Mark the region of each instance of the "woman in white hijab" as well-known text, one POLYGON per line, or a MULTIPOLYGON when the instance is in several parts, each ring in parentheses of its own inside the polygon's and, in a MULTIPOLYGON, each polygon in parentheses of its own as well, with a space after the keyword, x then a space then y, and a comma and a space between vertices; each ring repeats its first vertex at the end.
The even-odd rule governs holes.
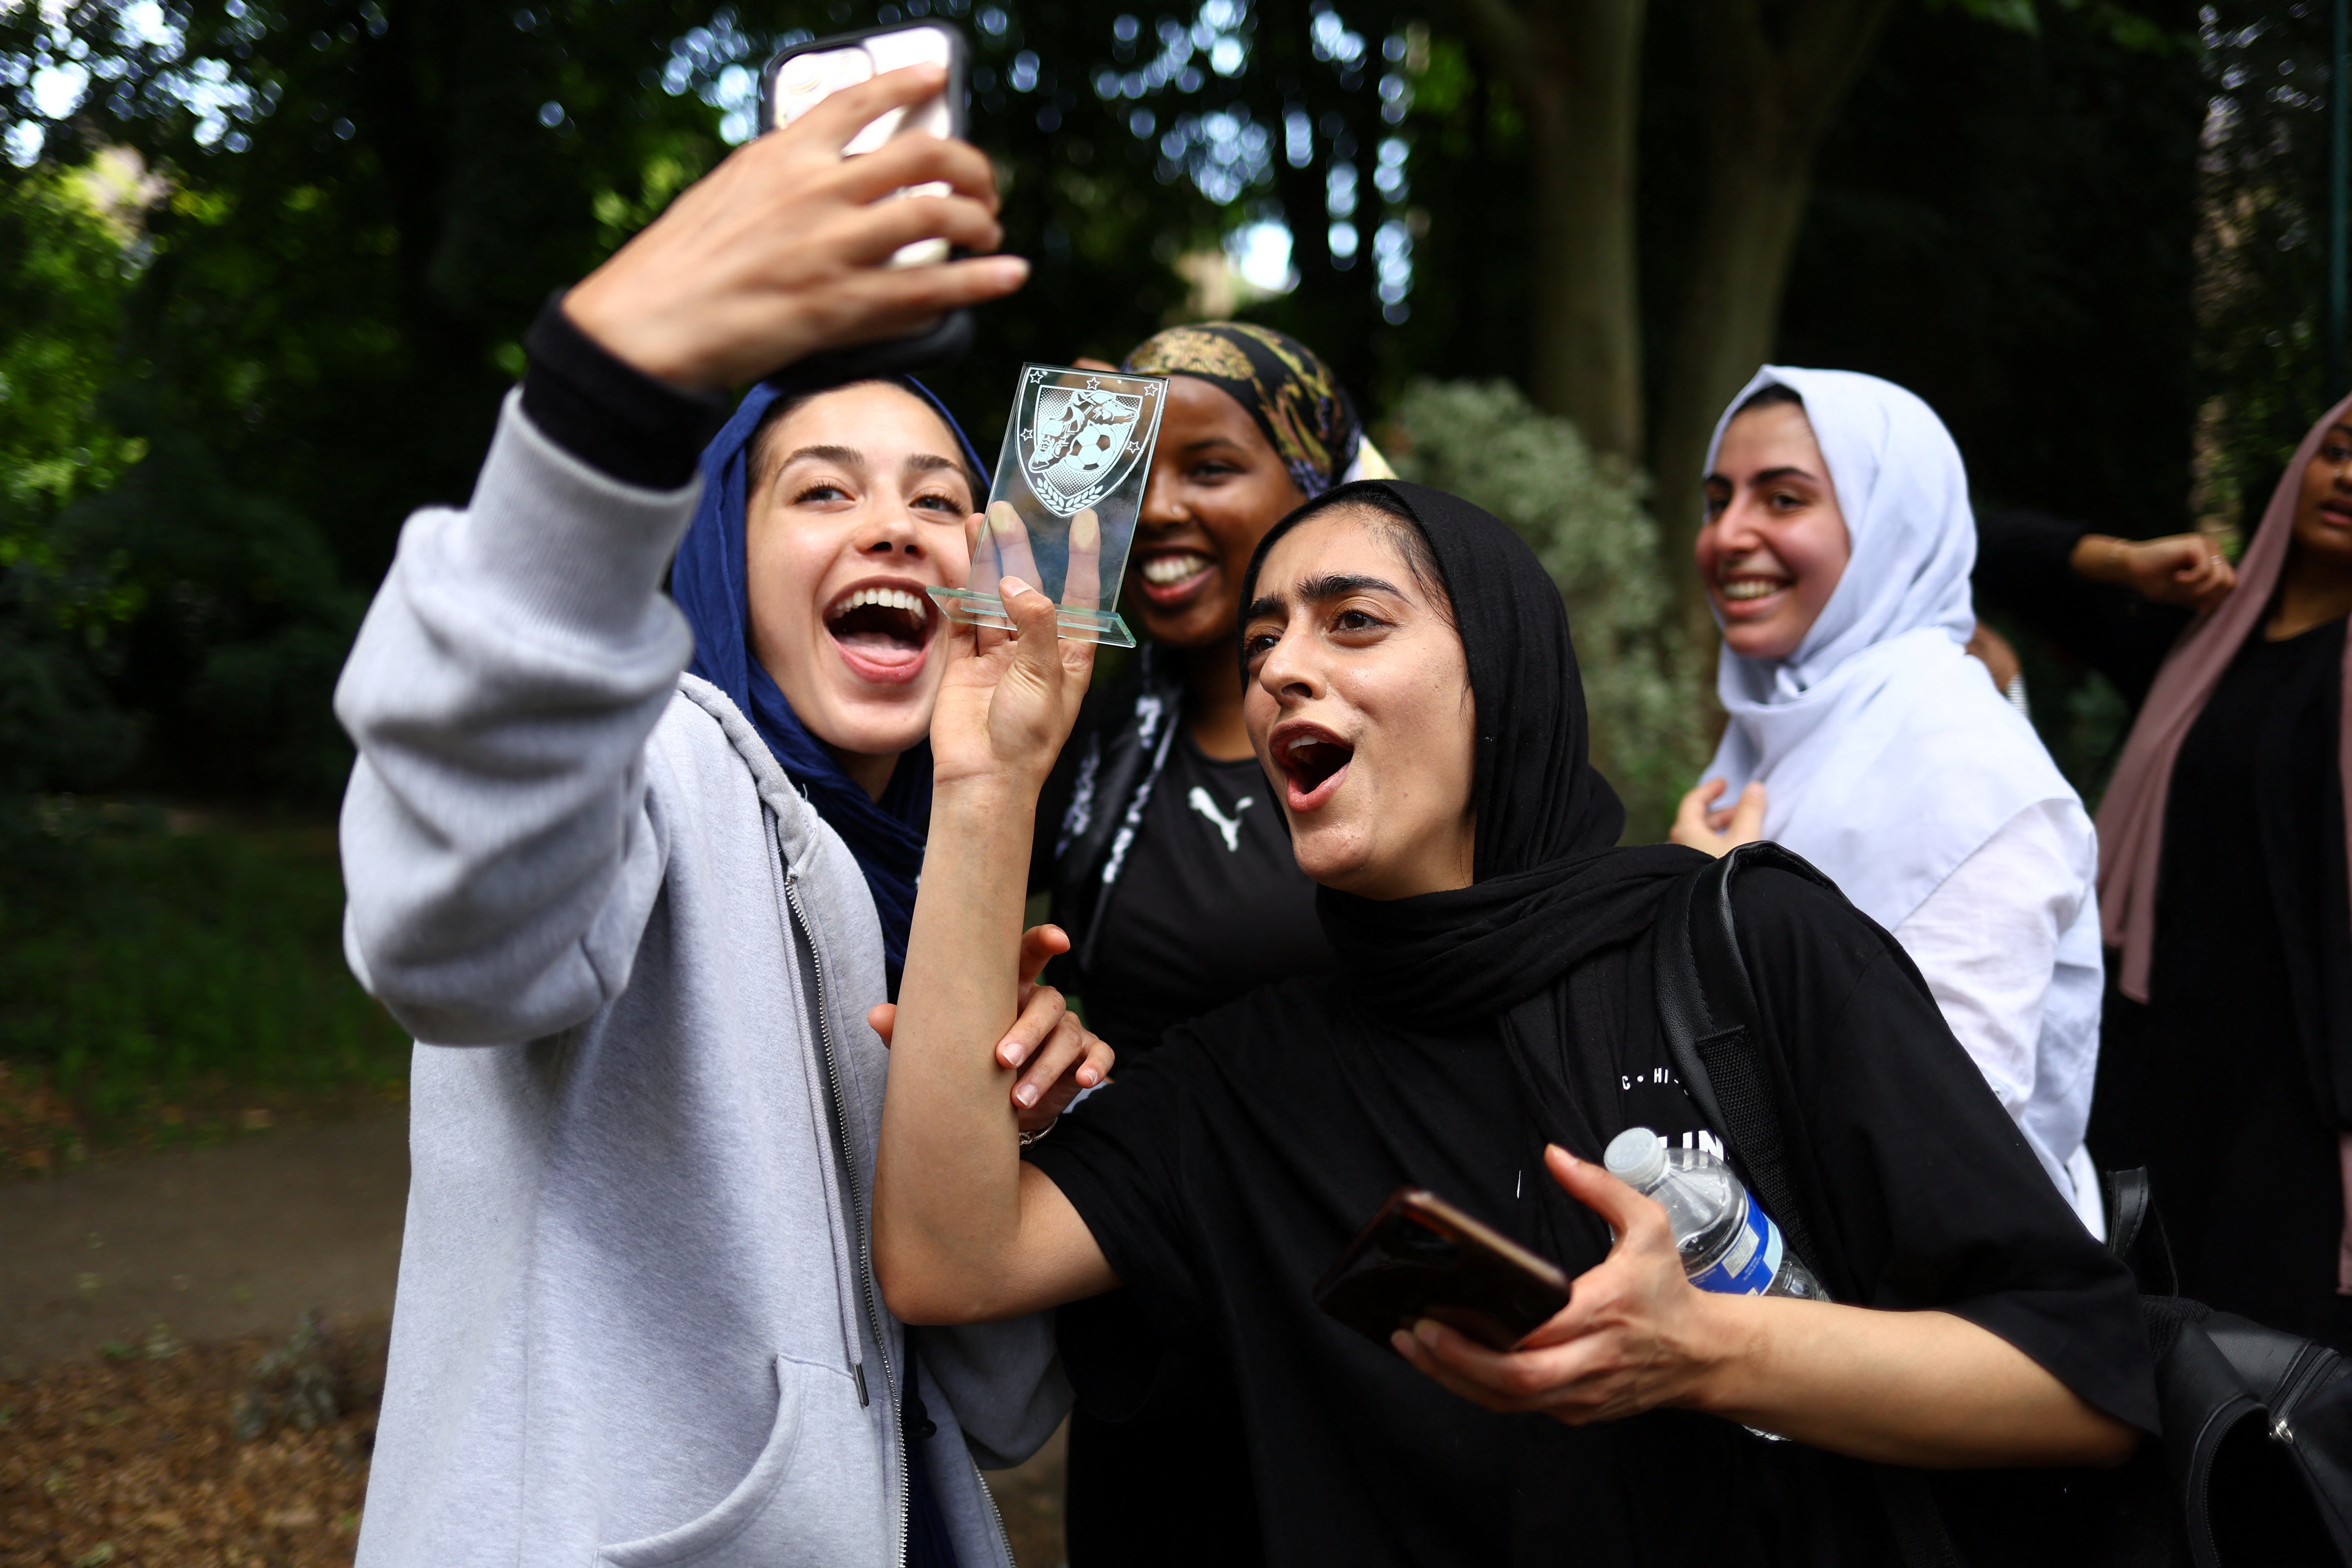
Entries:
POLYGON ((1765 366, 1734 402, 1717 428, 1705 482, 1707 517, 1695 552, 1725 637, 1717 688, 1730 721, 1704 783, 1685 798, 1673 837, 1716 853, 1757 837, 1774 839, 1812 861, 1911 952, 1953 1028, 2037 1156, 2095 1235, 2104 1231, 2095 1171, 2083 1145, 2095 1070, 2103 978, 2092 822, 2026 720, 1963 649, 1976 626, 1969 584, 1977 538, 1960 454, 1937 416, 1916 395, 1882 379, 1853 373, 1765 366))

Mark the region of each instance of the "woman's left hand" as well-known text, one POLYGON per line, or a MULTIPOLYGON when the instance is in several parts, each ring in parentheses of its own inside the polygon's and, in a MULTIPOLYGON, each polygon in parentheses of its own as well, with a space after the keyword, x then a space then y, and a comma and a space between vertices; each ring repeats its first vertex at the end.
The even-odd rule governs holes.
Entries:
MULTIPOLYGON (((1087 1030, 1057 988, 1037 984, 1037 976, 1049 960, 1070 948, 1069 939, 1060 927, 1044 923, 1023 933, 1020 958, 1019 1016, 996 1048, 997 1062, 1007 1070, 1024 1070, 1013 1084, 1011 1095, 1023 1133, 1043 1133, 1079 1094, 1106 1081, 1116 1057, 1108 1044, 1087 1030)), ((895 1029, 897 1007, 886 1002, 870 1009, 866 1019, 887 1048, 895 1029)))
POLYGON ((1463 1397, 1497 1412, 1540 1412, 1570 1425, 1618 1419, 1688 1398, 1718 1358, 1720 1299, 1709 1297, 1688 1283, 1664 1207, 1601 1168, 1552 1145, 1546 1152, 1546 1164, 1558 1184, 1608 1222, 1617 1238, 1605 1260, 1575 1280, 1570 1303, 1509 1352, 1495 1352, 1430 1319, 1391 1336, 1393 1346, 1415 1367, 1463 1397))
MULTIPOLYGON (((1016 634, 951 621, 945 629, 946 661, 930 725, 936 799, 977 785, 987 793, 983 813, 1003 821, 1008 810, 1028 811, 1076 721, 1092 672, 1095 644, 1057 637, 1056 605, 1024 579, 1007 574, 998 584, 1005 613, 1020 629, 1016 634)), ((999 508, 993 520, 974 517, 967 525, 975 548, 982 545, 983 527, 1004 562, 1029 557, 1028 541, 1011 508, 999 508)), ((1091 512, 1081 512, 1072 522, 1068 544, 1072 584, 1091 582, 1100 542, 1099 526, 1091 512)))
POLYGON ((1748 783, 1732 806, 1720 808, 1713 806, 1727 786, 1725 779, 1710 779, 1685 795, 1669 834, 1669 841, 1705 851, 1719 858, 1736 847, 1760 839, 1767 804, 1766 787, 1759 782, 1748 783))

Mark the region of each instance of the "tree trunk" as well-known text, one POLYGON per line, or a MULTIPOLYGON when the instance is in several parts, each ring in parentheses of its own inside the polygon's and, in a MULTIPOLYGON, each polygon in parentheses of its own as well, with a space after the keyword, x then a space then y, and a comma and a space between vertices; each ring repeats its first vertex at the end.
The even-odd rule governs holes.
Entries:
POLYGON ((1642 364, 1633 203, 1640 56, 1646 0, 1540 0, 1522 13, 1501 0, 1458 0, 1467 30, 1492 73, 1508 85, 1528 123, 1530 141, 1530 391, 1539 406, 1570 419, 1597 450, 1638 461, 1643 443, 1642 364))
POLYGON ((1700 479, 1708 443, 1724 405, 1766 360, 1774 343, 1789 263, 1810 191, 1810 158, 1795 149, 1759 140, 1742 146, 1717 146, 1709 163, 1711 197, 1700 226, 1690 289, 1679 312, 1660 396, 1653 457, 1652 508, 1660 523, 1667 566, 1677 584, 1678 595, 1693 612, 1693 630, 1712 636, 1704 593, 1690 564, 1690 549, 1702 519, 1700 479))
POLYGON ((1696 32, 1696 62, 1709 108, 1707 195, 1690 289, 1678 311, 1651 447, 1654 501, 1686 623, 1702 647, 1716 636, 1703 587, 1687 561, 1701 519, 1698 481, 1714 426, 1725 405, 1772 352, 1790 262, 1809 198, 1814 157, 1894 6, 1894 0, 1811 0, 1787 16, 1777 39, 1767 31, 1759 0, 1714 0, 1696 32))

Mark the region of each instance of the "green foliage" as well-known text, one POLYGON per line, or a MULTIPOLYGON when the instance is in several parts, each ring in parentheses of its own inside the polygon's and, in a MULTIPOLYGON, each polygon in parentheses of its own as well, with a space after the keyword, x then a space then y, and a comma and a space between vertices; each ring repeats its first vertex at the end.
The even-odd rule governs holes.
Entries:
POLYGON ((126 160, 117 156, 78 170, 39 168, 0 189, 0 565, 55 566, 41 525, 77 495, 103 489, 142 455, 142 444, 116 430, 100 414, 98 401, 110 374, 122 305, 137 272, 131 231, 119 215, 125 198, 126 160))
POLYGON ((722 152, 711 106, 661 90, 657 68, 673 39, 706 15, 682 0, 583 1, 516 11, 445 0, 383 10, 363 0, 200 0, 136 23, 143 8, 110 3, 0 10, 0 57, 24 114, 37 69, 89 71, 87 94, 70 117, 17 123, 41 133, 42 163, 6 186, 17 227, 41 239, 43 294, 8 297, 11 353, 52 369, 44 425, 0 425, 0 457, 16 490, 37 488, 42 506, 11 514, 20 558, 45 563, 45 577, 0 584, 0 665, 40 665, 30 696, 0 706, 10 764, 0 788, 149 787, 170 794, 325 804, 350 761, 327 707, 332 680, 403 517, 419 504, 467 494, 499 398, 520 364, 516 339, 549 289, 578 277, 722 152), (111 720, 110 746, 58 743, 47 725, 80 709, 111 720))
MULTIPOLYGON (((0 191, 0 264, 14 285, 1 309, 10 330, 0 348, 0 790, 89 789, 120 781, 143 742, 170 757, 170 781, 178 791, 311 800, 331 798, 350 762, 325 701, 361 610, 323 531, 282 501, 232 479, 223 458, 235 438, 208 440, 187 409, 207 388, 162 381, 120 360, 134 292, 159 250, 147 221, 204 234, 226 222, 235 204, 168 186, 120 147, 77 169, 37 168, 0 191)), ((205 363, 220 397, 256 387, 270 373, 252 356, 221 353, 205 363)), ((276 359, 299 370, 329 334, 312 333, 276 359)))
MULTIPOLYGON (((93 787, 119 777, 138 746, 142 726, 113 705, 88 647, 56 623, 55 598, 42 574, 22 564, 0 570, 0 819, 19 816, 25 792, 74 784, 93 787)), ((8 837, 8 820, 0 821, 0 839, 8 837)))
POLYGON ((65 801, 44 805, 44 845, 0 858, 0 1061, 36 1070, 101 1141, 221 1121, 237 1108, 273 1099, 378 1093, 404 1080, 409 1041, 349 977, 339 947, 341 888, 331 837, 324 828, 169 831, 158 817, 101 820, 65 801))
POLYGON ((149 455, 109 492, 78 505, 59 522, 58 534, 77 554, 121 562, 120 575, 146 608, 122 641, 121 680, 140 691, 159 752, 173 758, 172 781, 180 794, 314 802, 335 799, 349 769, 352 753, 331 712, 329 696, 365 605, 362 594, 347 586, 324 533, 283 501, 231 482, 215 453, 185 432, 160 422, 149 455))
POLYGON ((1625 797, 1631 842, 1664 838, 1677 803, 1707 759, 1703 659, 1681 632, 1657 526, 1643 507, 1646 480, 1593 454, 1570 422, 1541 413, 1510 383, 1442 383, 1415 381, 1391 411, 1383 447, 1402 476, 1465 497, 1509 523, 1531 545, 1568 605, 1591 726, 1593 761, 1625 797))
MULTIPOLYGON (((2154 52, 2182 47, 2191 41, 2184 33, 2139 10, 2105 0, 2052 0, 2049 10, 2079 17, 2122 49, 2154 52)), ((1949 7, 1974 18, 2031 37, 2039 37, 2042 31, 2042 5, 2036 0, 1931 0, 1932 8, 1949 7)))
POLYGON ((2213 92, 2203 164, 2205 220, 2198 240, 2200 380, 2208 400, 2200 425, 2198 511, 2221 525, 2252 527, 2304 431, 2347 388, 2326 386, 2328 69, 2328 6, 2314 4, 2278 5, 2217 4, 2208 10, 2206 68, 2213 92))
POLYGON ((139 742, 140 726, 113 704, 104 684, 106 637, 136 609, 135 596, 119 578, 112 557, 65 548, 56 532, 58 517, 76 499, 102 492, 143 455, 144 443, 120 431, 100 408, 137 261, 123 218, 125 163, 119 158, 76 170, 41 168, 0 186, 0 795, 46 787, 89 787, 118 775, 139 742))

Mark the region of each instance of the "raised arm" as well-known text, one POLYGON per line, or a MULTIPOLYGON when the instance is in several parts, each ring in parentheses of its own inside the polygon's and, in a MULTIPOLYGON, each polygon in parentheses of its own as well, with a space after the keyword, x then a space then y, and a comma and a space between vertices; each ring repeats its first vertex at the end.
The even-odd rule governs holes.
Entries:
POLYGON ((1093 645, 1056 640, 1052 602, 1010 577, 1002 589, 1019 637, 959 626, 932 724, 936 780, 926 857, 900 992, 876 1175, 874 1257, 888 1306, 907 1322, 972 1322, 1014 1316, 1114 1288, 1118 1282, 1077 1213, 1051 1181, 1019 1159, 1019 1134, 995 1047, 1014 1017, 1016 959, 1037 795, 1085 694, 1093 645))
POLYGON ((662 573, 697 501, 693 400, 825 348, 904 332, 944 310, 1010 292, 1026 274, 1017 258, 988 257, 912 269, 884 265, 900 245, 936 236, 982 251, 999 240, 990 166, 968 143, 905 137, 869 155, 844 160, 840 146, 879 113, 939 89, 937 68, 918 67, 844 91, 793 127, 742 147, 565 298, 554 335, 575 377, 552 381, 538 357, 522 396, 510 397, 472 502, 463 510, 431 509, 413 518, 337 690, 337 711, 361 752, 343 809, 347 952, 359 976, 419 1037, 443 1044, 495 1044, 539 1037, 581 1021, 622 987, 663 872, 662 825, 647 808, 648 742, 693 648, 683 620, 661 592, 662 573), (558 429, 557 414, 624 426, 609 447, 661 447, 659 463, 619 463, 593 438, 558 429), (898 188, 941 181, 946 195, 887 200, 898 188))

